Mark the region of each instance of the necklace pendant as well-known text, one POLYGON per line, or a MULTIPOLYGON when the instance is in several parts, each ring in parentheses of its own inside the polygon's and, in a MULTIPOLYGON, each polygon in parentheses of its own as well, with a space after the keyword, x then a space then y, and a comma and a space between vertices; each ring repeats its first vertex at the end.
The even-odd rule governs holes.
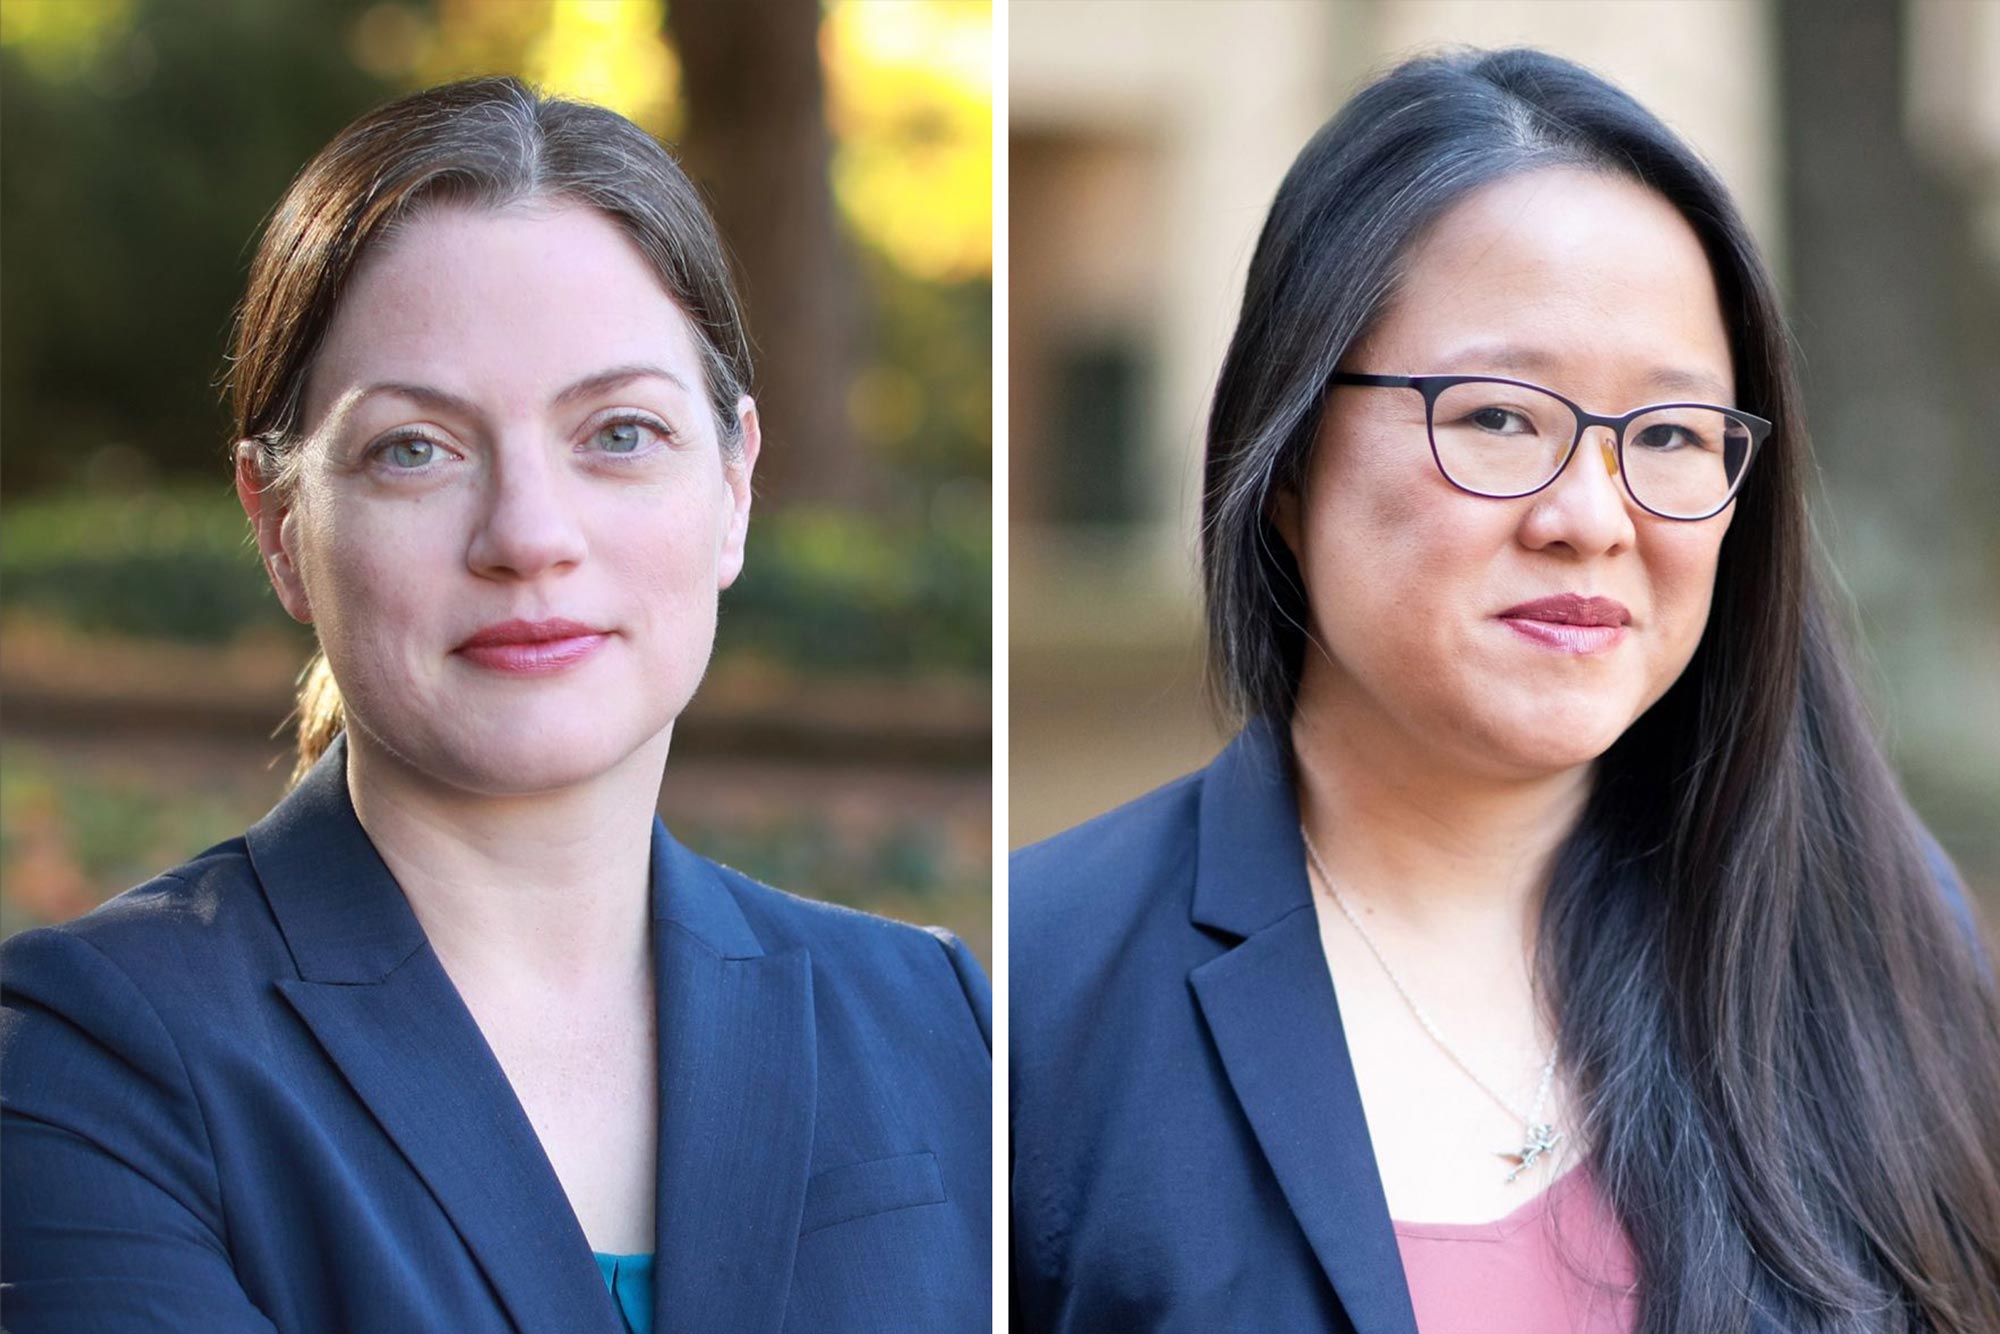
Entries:
POLYGON ((1506 1184, 1512 1184, 1518 1177, 1531 1168, 1538 1158, 1554 1149, 1563 1138, 1563 1134, 1544 1122, 1527 1125, 1527 1138, 1522 1148, 1516 1151, 1503 1151, 1498 1155, 1515 1165, 1505 1178, 1506 1184))

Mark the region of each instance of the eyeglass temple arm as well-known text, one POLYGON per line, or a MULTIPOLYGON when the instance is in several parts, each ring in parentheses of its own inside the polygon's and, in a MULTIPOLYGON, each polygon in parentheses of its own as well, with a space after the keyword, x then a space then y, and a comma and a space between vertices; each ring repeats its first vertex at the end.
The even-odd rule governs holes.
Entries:
POLYGON ((1417 387, 1417 377, 1392 375, 1369 374, 1337 371, 1330 377, 1333 383, 1363 386, 1384 387, 1417 387))

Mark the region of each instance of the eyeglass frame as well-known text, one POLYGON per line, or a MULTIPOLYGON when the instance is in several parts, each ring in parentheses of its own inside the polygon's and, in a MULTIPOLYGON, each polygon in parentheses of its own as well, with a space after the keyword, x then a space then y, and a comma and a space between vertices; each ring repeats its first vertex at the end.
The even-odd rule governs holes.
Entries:
POLYGON ((1670 402, 1647 405, 1614 417, 1591 413, 1567 397, 1532 382, 1491 375, 1384 375, 1339 371, 1330 376, 1330 384, 1363 387, 1409 388, 1417 390, 1425 401, 1427 439, 1436 468, 1451 486, 1470 495, 1497 500, 1520 499, 1537 494, 1557 482, 1575 456, 1584 433, 1594 425, 1612 429, 1621 485, 1634 504, 1653 516, 1676 522, 1701 522, 1719 515, 1739 494, 1758 448, 1773 430, 1773 422, 1735 408, 1703 402, 1670 402), (1442 393, 1463 383, 1494 383, 1539 392, 1567 406, 1577 422, 1576 433, 1564 456, 1544 482, 1528 490, 1512 493, 1493 493, 1476 489, 1454 479, 1441 460, 1435 434, 1435 405, 1442 393), (1719 412, 1747 426, 1751 440, 1740 472, 1721 501, 1709 512, 1693 516, 1668 514, 1648 506, 1632 487, 1625 461, 1626 428, 1635 420, 1652 413, 1675 408, 1690 408, 1719 412))

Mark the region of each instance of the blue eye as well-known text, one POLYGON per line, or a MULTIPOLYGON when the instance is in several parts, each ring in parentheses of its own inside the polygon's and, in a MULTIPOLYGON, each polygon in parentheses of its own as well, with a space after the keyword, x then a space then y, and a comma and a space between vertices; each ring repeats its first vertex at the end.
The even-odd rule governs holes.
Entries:
POLYGON ((433 461, 438 453, 437 446, 431 441, 418 437, 408 437, 388 443, 381 452, 394 468, 405 470, 421 469, 433 461))
POLYGON ((644 442, 639 424, 631 421, 621 421, 608 424, 600 428, 595 437, 598 447, 605 453, 631 453, 642 447, 644 442))
POLYGON ((647 418, 625 417, 605 422, 596 429, 590 440, 590 447, 598 452, 614 456, 629 456, 646 452, 654 442, 670 439, 671 433, 662 425, 647 418))

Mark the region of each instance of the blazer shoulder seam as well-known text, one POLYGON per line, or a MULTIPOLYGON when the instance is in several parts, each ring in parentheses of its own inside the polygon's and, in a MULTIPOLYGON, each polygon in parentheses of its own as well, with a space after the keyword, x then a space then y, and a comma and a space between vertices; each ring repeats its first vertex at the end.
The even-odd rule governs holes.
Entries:
MULTIPOLYGON (((1077 844, 1091 846, 1093 842, 1122 833, 1128 826, 1148 820, 1162 820, 1177 802, 1198 803, 1200 790, 1207 776, 1206 768, 1181 775, 1117 806, 1042 839, 1012 850, 1009 855, 1010 866, 1039 861, 1051 853, 1064 853, 1077 844)), ((1184 823, 1192 830, 1196 811, 1190 808, 1185 819, 1173 820, 1174 825, 1184 823)))
POLYGON ((967 975, 967 968, 978 969, 978 964, 960 938, 947 928, 932 925, 915 928, 933 939, 942 951, 964 1008, 980 1033, 990 1061, 992 1054, 990 1019, 983 1020, 973 991, 973 979, 967 975))
POLYGON ((808 918, 826 917, 913 942, 922 936, 931 934, 933 929, 887 917, 861 909, 795 892, 771 885, 726 864, 714 861, 715 866, 724 873, 725 885, 732 896, 748 896, 760 903, 774 906, 781 910, 796 910, 808 918))

